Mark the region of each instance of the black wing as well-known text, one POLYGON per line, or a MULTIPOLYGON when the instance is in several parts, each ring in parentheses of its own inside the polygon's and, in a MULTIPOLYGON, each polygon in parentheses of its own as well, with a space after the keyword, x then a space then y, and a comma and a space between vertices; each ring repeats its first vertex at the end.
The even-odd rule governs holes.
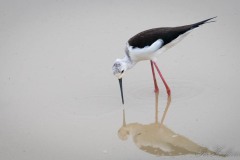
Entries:
POLYGON ((214 22, 212 21, 208 21, 210 20, 217 17, 213 17, 200 22, 194 24, 177 27, 171 27, 155 28, 144 31, 139 33, 131 38, 130 38, 128 42, 130 46, 133 46, 133 48, 144 48, 145 46, 149 46, 157 40, 160 39, 162 39, 164 43, 163 46, 169 43, 178 37, 186 32, 198 27, 203 24, 207 22, 214 22))

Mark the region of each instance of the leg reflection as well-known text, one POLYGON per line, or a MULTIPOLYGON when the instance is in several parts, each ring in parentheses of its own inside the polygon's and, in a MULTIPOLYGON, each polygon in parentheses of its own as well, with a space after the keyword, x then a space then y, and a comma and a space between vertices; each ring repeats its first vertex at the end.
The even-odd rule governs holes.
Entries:
MULTIPOLYGON (((171 103, 171 95, 168 95, 167 103, 165 109, 165 110, 162 117, 160 124, 160 128, 162 126, 164 121, 170 105, 171 103)), ((155 92, 155 122, 158 126, 159 123, 158 118, 158 103, 159 93, 157 92, 155 92)))
POLYGON ((205 147, 202 146, 192 141, 186 137, 175 132, 163 124, 162 124, 165 117, 171 101, 171 97, 169 96, 165 111, 161 123, 161 127, 159 127, 158 118, 158 94, 156 94, 156 101, 155 107, 156 111, 155 116, 155 123, 144 124, 136 122, 131 123, 127 123, 125 119, 125 110, 123 110, 123 118, 122 125, 118 131, 118 135, 121 140, 127 140, 131 136, 135 145, 141 150, 147 153, 152 154, 159 156, 171 156, 186 155, 190 154, 195 155, 213 155, 224 156, 214 152, 205 147))
POLYGON ((158 119, 158 102, 159 92, 155 92, 155 122, 157 126, 159 124, 158 119))
POLYGON ((160 124, 160 126, 162 126, 164 121, 169 108, 171 101, 171 95, 168 95, 167 103, 165 109, 164 113, 163 114, 160 124))

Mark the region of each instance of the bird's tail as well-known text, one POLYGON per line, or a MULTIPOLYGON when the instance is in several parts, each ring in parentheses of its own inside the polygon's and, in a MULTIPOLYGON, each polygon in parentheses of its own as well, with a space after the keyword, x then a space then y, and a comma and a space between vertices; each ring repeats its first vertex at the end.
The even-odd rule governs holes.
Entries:
POLYGON ((215 22, 215 21, 211 19, 213 19, 217 17, 217 16, 210 18, 199 22, 191 25, 191 29, 193 29, 199 27, 199 26, 204 24, 207 23, 215 22))

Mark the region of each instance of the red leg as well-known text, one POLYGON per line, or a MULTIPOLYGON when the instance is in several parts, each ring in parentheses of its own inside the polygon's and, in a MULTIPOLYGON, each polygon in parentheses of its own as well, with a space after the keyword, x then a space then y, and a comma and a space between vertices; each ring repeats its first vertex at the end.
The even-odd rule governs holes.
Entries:
POLYGON ((154 91, 155 93, 159 93, 159 89, 157 83, 154 69, 153 65, 153 61, 151 60, 150 59, 152 72, 153 76, 154 86, 155 87, 154 91))
POLYGON ((152 62, 157 70, 157 71, 165 86, 168 96, 172 95, 171 94, 171 91, 165 80, 160 71, 156 63, 154 62, 152 62))

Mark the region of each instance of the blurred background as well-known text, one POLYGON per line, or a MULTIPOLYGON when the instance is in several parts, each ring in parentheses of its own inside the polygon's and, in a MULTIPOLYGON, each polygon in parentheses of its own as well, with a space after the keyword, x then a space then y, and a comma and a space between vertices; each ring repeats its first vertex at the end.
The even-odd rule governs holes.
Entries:
MULTIPOLYGON (((240 129, 239 124, 240 67, 239 40, 240 16, 239 1, 235 0, 192 1, 188 0, 177 1, 169 0, 140 1, 134 0, 127 1, 107 0, 100 1, 68 0, 20 0, 0 0, 0 159, 8 160, 21 159, 28 160, 56 159, 60 160, 89 159, 158 159, 159 157, 144 152, 138 149, 130 138, 126 141, 118 139, 118 131, 122 124, 122 108, 119 88, 117 79, 112 74, 111 68, 115 59, 123 57, 125 45, 128 39, 137 33, 144 30, 157 27, 172 27, 190 24, 209 18, 217 16, 216 23, 209 23, 194 30, 182 41, 159 57, 158 64, 172 91, 172 101, 164 124, 177 133, 185 136, 197 143, 212 150, 219 148, 232 155, 227 159, 238 159, 236 155, 240 152, 239 141, 240 129)), ((153 86, 150 63, 146 61, 138 64, 123 77, 123 83, 125 99, 126 121, 130 123, 150 124, 154 122, 154 97, 153 86)), ((159 78, 158 80, 160 89, 159 102, 159 117, 161 118, 167 99, 165 89, 159 78)), ((195 159, 217 159, 220 157, 211 157, 199 156, 195 159)), ((192 159, 192 156, 178 156, 177 159, 192 159)))

